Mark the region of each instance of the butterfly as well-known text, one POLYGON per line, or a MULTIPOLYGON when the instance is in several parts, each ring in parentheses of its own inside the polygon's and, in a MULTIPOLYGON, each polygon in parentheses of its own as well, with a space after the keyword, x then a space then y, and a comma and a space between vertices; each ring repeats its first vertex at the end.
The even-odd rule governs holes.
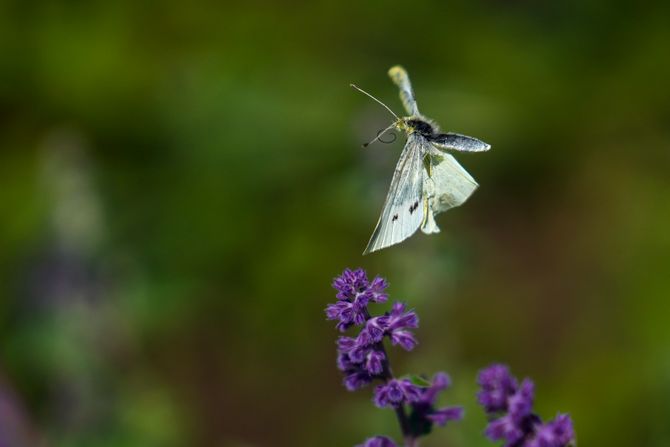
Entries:
POLYGON ((419 111, 407 72, 400 66, 394 66, 388 72, 391 79, 399 88, 400 99, 409 116, 400 117, 381 101, 353 84, 351 86, 376 101, 384 107, 395 117, 395 121, 388 127, 380 132, 375 139, 363 145, 364 147, 379 139, 384 133, 392 129, 403 131, 407 136, 407 141, 398 160, 380 218, 365 250, 364 255, 399 243, 413 235, 419 227, 426 234, 439 233, 440 230, 435 221, 435 215, 461 205, 471 196, 478 186, 477 182, 471 176, 447 151, 478 152, 488 151, 492 146, 475 138, 451 132, 442 133, 436 123, 422 115, 419 111))

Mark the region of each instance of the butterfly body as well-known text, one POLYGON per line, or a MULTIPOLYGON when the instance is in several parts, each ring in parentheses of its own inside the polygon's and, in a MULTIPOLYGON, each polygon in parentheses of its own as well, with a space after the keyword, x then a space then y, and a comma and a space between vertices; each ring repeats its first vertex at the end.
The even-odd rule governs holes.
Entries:
POLYGON ((453 133, 441 133, 437 125, 419 113, 407 72, 402 67, 396 66, 389 69, 389 75, 400 89, 400 98, 409 116, 401 118, 394 114, 397 119, 389 128, 395 128, 407 134, 407 141, 397 164, 379 221, 365 250, 365 254, 396 244, 408 238, 420 228, 427 234, 436 233, 440 231, 434 219, 435 215, 464 203, 479 185, 463 167, 446 150, 477 152, 489 150, 491 146, 475 138, 453 133))
POLYGON ((410 132, 407 133, 416 132, 425 137, 428 138, 432 137, 435 133, 436 129, 431 123, 422 119, 414 117, 408 117, 403 119, 403 128, 410 132))

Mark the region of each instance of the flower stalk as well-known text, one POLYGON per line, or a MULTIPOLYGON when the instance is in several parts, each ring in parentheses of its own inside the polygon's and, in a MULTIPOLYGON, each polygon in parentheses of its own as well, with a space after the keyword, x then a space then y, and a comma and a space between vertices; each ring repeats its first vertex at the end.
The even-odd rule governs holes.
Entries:
MULTIPOLYGON (((337 291, 337 302, 326 307, 326 315, 329 320, 337 320, 336 328, 344 332, 355 326, 360 328, 356 337, 342 336, 338 339, 337 366, 344 374, 343 384, 350 391, 358 390, 376 381, 382 382, 374 388, 373 401, 378 408, 392 408, 395 412, 406 447, 418 447, 419 438, 428 434, 435 424, 443 426, 449 421, 460 420, 464 410, 460 407, 435 408, 437 395, 451 384, 447 373, 437 373, 431 381, 416 377, 411 378, 394 376, 384 342, 387 338, 393 346, 399 346, 408 351, 413 350, 418 343, 412 330, 418 328, 419 318, 413 310, 407 310, 403 303, 395 302, 389 311, 381 315, 372 316, 367 306, 371 303, 384 303, 389 299, 385 291, 388 285, 384 279, 376 277, 370 282, 362 269, 352 271, 348 269, 333 281, 333 286, 337 291)), ((361 447, 396 447, 395 441, 383 436, 376 436, 367 440, 361 447)))

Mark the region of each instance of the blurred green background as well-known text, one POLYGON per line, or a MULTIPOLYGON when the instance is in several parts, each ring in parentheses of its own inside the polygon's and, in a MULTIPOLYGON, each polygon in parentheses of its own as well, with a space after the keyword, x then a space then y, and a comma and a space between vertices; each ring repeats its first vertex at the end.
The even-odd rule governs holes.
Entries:
POLYGON ((335 298, 329 282, 344 268, 361 266, 390 280, 390 297, 408 302, 421 316, 420 346, 410 355, 393 350, 394 368, 398 373, 448 371, 455 382, 444 403, 465 405, 466 420, 434 433, 424 446, 472 447, 490 445, 481 434, 486 421, 474 398, 476 371, 494 361, 507 362, 515 373, 536 380, 537 411, 549 419, 559 410, 572 413, 581 446, 670 446, 670 173, 670 7, 667 2, 549 1, 319 2, 125 2, 1 2, 0 14, 0 446, 350 446, 377 432, 400 438, 393 413, 373 408, 369 390, 348 394, 335 367, 334 325, 324 319, 323 308, 335 298), (439 217, 440 236, 417 235, 401 245, 366 257, 360 255, 376 222, 403 141, 359 148, 390 120, 383 108, 348 87, 353 81, 401 112, 396 90, 385 71, 398 62, 408 69, 422 111, 449 130, 476 136, 492 144, 490 153, 457 155, 482 186, 466 205, 439 217))

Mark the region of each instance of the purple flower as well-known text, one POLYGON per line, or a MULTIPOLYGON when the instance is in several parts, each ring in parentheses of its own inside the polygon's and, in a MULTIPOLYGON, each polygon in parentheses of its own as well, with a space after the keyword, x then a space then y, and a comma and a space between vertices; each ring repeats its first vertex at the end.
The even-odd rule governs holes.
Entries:
POLYGON ((385 279, 378 276, 373 279, 373 280, 370 284, 367 291, 370 296, 370 300, 376 303, 383 303, 387 301, 388 297, 384 290, 389 286, 385 279))
POLYGON ((405 312, 405 308, 404 304, 398 302, 393 305, 391 312, 385 315, 371 318, 366 322, 365 326, 361 331, 358 338, 359 344, 363 345, 377 343, 381 342, 385 335, 389 336, 393 345, 399 345, 410 352, 418 343, 412 332, 406 329, 418 328, 418 317, 414 311, 405 312))
POLYGON ((342 336, 337 340, 338 348, 338 357, 346 354, 346 359, 349 363, 356 364, 360 364, 364 362, 368 354, 372 349, 372 347, 359 344, 356 339, 350 337, 342 336))
POLYGON ((350 370, 357 367, 357 365, 351 361, 348 354, 342 352, 338 352, 337 359, 337 368, 341 371, 346 372, 344 371, 350 370))
POLYGON ((333 280, 332 286, 338 291, 337 298, 340 300, 352 301, 358 293, 363 291, 368 288, 369 283, 365 270, 359 268, 355 270, 345 269, 341 275, 333 280))
POLYGON ((524 379, 519 387, 517 381, 509 372, 508 368, 503 365, 493 365, 480 372, 478 379, 481 390, 478 394, 478 400, 485 410, 492 418, 484 433, 493 441, 505 441, 505 445, 509 447, 566 447, 571 444, 574 439, 574 432, 571 419, 566 415, 559 414, 554 420, 544 424, 540 417, 533 413, 534 385, 530 379, 524 379))
POLYGON ((405 312, 405 305, 399 302, 393 303, 392 309, 388 317, 387 326, 389 330, 392 330, 408 328, 418 328, 418 318, 414 311, 405 312))
POLYGON ((339 370, 344 372, 345 376, 343 380, 343 384, 350 392, 361 388, 372 382, 376 373, 371 373, 369 368, 364 363, 372 348, 360 348, 352 337, 340 337, 338 340, 338 345, 337 366, 339 370))
POLYGON ((356 313, 352 303, 345 301, 340 301, 336 303, 328 305, 325 311, 328 320, 339 320, 336 326, 338 330, 343 332, 348 328, 354 324, 363 324, 361 323, 357 323, 361 318, 360 313, 356 313))
POLYGON ((448 421, 452 421, 461 420, 464 415, 464 411, 462 407, 446 407, 434 411, 426 415, 426 418, 432 422, 440 426, 445 426, 448 421))
POLYGON ((374 317, 369 319, 360 333, 357 340, 360 345, 367 345, 381 342, 385 334, 386 328, 386 321, 383 316, 381 317, 374 317))
POLYGON ((338 338, 337 343, 339 351, 344 353, 348 353, 358 346, 357 340, 351 337, 342 336, 338 338))
POLYGON ((405 306, 401 303, 395 303, 393 306, 387 321, 387 328, 386 330, 390 337, 393 345, 399 345, 409 352, 411 350, 418 344, 412 332, 407 330, 408 329, 418 327, 418 317, 414 311, 405 312, 405 306))
POLYGON ((343 380, 343 384, 347 390, 352 391, 362 388, 371 383, 373 378, 366 371, 362 370, 353 370, 346 375, 343 380))
POLYGON ((569 445, 574 438, 574 431, 571 419, 568 415, 563 414, 559 414, 554 420, 547 423, 538 425, 536 428, 534 437, 527 442, 525 447, 563 447, 569 445))
POLYGON ((355 447, 396 447, 395 442, 389 438, 384 436, 375 436, 375 437, 367 439, 364 443, 355 447))
POLYGON ((335 278, 332 285, 337 291, 336 297, 338 301, 333 304, 329 304, 325 311, 328 320, 338 320, 337 327, 340 331, 344 331, 353 325, 360 325, 364 324, 367 318, 367 306, 369 302, 383 303, 387 300, 387 296, 384 292, 387 286, 386 280, 376 276, 371 283, 368 279, 364 270, 360 269, 355 270, 345 269, 341 276, 335 278))
POLYGON ((344 384, 347 389, 351 391, 361 388, 371 382, 375 377, 379 377, 384 371, 384 365, 385 357, 384 352, 371 346, 360 346, 354 338, 343 336, 338 339, 338 350, 337 363, 338 369, 345 373, 344 384))
POLYGON ((510 415, 517 423, 521 423, 525 418, 531 415, 534 396, 534 385, 532 381, 526 378, 522 383, 521 386, 517 392, 508 398, 508 411, 510 415))
POLYGON ((393 345, 400 345, 404 350, 411 351, 418 343, 414 336, 411 332, 403 330, 396 330, 391 333, 391 341, 393 345))
POLYGON ((507 398, 516 392, 518 386, 515 378, 512 377, 508 369, 505 365, 495 364, 479 372, 478 380, 481 390, 477 395, 479 403, 484 406, 486 413, 493 413, 507 410, 507 398))
POLYGON ((338 351, 337 363, 338 369, 344 372, 345 376, 343 380, 344 386, 350 391, 354 391, 370 384, 377 374, 377 369, 372 368, 376 366, 373 361, 369 368, 368 363, 364 361, 371 355, 367 352, 361 354, 361 350, 356 348, 348 352, 338 351))
POLYGON ((435 409, 438 394, 449 387, 451 383, 449 376, 443 372, 439 372, 434 375, 431 386, 421 389, 421 396, 417 401, 412 403, 412 407, 413 411, 411 417, 414 422, 415 426, 420 427, 423 432, 428 432, 433 423, 443 427, 449 421, 462 419, 464 411, 461 407, 446 407, 435 409))
POLYGON ((439 372, 434 375, 431 386, 425 389, 422 397, 421 401, 432 405, 435 403, 437 396, 441 391, 445 390, 451 386, 451 380, 447 373, 439 372))
POLYGON ((371 346, 363 346, 357 345, 349 352, 349 356, 352 361, 358 364, 360 364, 364 362, 372 348, 371 346))
POLYGON ((378 303, 384 303, 387 299, 387 294, 384 292, 388 285, 384 279, 380 277, 375 277, 371 283, 368 279, 366 272, 360 268, 353 271, 349 269, 345 269, 340 277, 335 278, 332 285, 338 292, 336 296, 338 300, 353 302, 359 301, 361 304, 365 305, 370 301, 378 303))
POLYGON ((385 354, 381 351, 375 350, 371 350, 368 354, 366 358, 365 367, 369 374, 374 375, 378 375, 382 374, 384 366, 385 354))
POLYGON ((502 417, 491 421, 486 428, 485 433, 488 438, 494 441, 504 440, 508 443, 505 445, 511 445, 522 439, 526 433, 522 429, 509 414, 502 417))
POLYGON ((391 379, 386 384, 377 386, 375 390, 374 401, 375 405, 380 408, 389 407, 397 407, 405 403, 415 402, 419 400, 421 396, 421 389, 412 383, 407 379, 391 379))

